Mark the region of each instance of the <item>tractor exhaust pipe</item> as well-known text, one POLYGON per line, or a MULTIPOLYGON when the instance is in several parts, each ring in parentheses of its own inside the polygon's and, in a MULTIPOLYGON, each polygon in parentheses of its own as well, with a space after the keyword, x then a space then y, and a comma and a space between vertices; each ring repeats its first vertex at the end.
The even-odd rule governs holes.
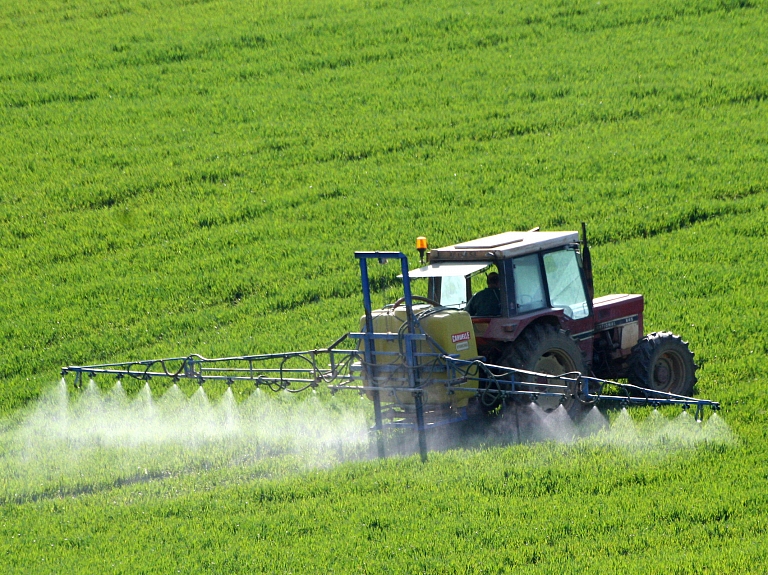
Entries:
POLYGON ((582 240, 582 258, 589 297, 590 301, 594 298, 594 294, 593 275, 591 257, 588 243, 586 227, 586 222, 581 222, 582 240))

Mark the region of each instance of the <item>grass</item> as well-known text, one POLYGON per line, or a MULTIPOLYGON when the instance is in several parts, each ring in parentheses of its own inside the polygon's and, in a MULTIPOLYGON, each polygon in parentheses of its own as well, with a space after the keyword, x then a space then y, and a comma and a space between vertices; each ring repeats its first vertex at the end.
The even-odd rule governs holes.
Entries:
POLYGON ((3 539, 9 570, 46 571, 44 561, 75 572, 202 571, 222 573, 283 572, 491 573, 519 571, 570 572, 755 572, 765 560, 764 488, 757 474, 767 472, 756 456, 745 459, 749 466, 721 466, 724 459, 744 456, 738 448, 702 449, 678 458, 585 447, 536 444, 477 452, 436 453, 426 466, 413 459, 341 465, 336 469, 274 480, 244 481, 211 473, 130 486, 78 498, 55 499, 21 507, 6 510, 3 539))
MULTIPOLYGON (((55 383, 61 366, 195 353, 210 356, 314 348, 356 327, 362 309, 355 249, 412 250, 416 235, 427 235, 432 247, 517 228, 573 229, 586 220, 594 246, 596 293, 645 293, 647 330, 671 330, 689 340, 701 366, 697 394, 723 402, 723 417, 739 440, 732 444, 649 454, 592 445, 530 444, 433 454, 425 467, 410 458, 351 463, 311 472, 301 461, 280 460, 183 466, 145 482, 128 484, 136 470, 96 457, 41 486, 4 467, 0 530, 6 572, 399 572, 760 572, 765 559, 766 338, 766 209, 768 201, 765 58, 768 22, 763 1, 451 2, 270 2, 144 0, 43 2, 0 1, 0 277, 0 398, 4 454, 10 453, 8 438, 55 383), (50 484, 70 481, 93 490, 55 495, 50 484)), ((377 304, 396 298, 394 266, 376 268, 377 304)))

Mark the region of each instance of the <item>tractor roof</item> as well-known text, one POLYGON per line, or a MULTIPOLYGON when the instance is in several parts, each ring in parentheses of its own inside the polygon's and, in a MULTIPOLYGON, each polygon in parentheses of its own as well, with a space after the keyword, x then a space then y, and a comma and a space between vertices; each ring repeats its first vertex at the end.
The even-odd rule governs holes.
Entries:
POLYGON ((558 247, 578 242, 578 232, 547 232, 533 231, 531 232, 506 232, 465 242, 458 244, 431 250, 429 257, 430 264, 442 261, 492 261, 512 258, 558 247))

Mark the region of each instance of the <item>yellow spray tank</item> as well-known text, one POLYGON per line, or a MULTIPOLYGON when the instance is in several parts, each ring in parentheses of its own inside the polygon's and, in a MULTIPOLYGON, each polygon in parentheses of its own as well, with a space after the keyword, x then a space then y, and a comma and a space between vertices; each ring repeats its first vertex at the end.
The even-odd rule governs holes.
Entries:
MULTIPOLYGON (((474 392, 451 391, 446 386, 460 384, 464 387, 477 386, 477 381, 458 381, 456 372, 446 369, 445 363, 439 360, 438 354, 456 355, 462 360, 472 360, 478 357, 475 335, 470 315, 463 310, 427 305, 414 305, 413 310, 418 333, 423 333, 427 337, 415 342, 417 373, 416 381, 422 392, 422 401, 426 410, 456 410, 466 406, 470 397, 474 397, 474 392), (430 354, 423 357, 417 354, 430 354)), ((415 395, 405 388, 409 387, 405 353, 407 312, 404 306, 388 306, 382 309, 372 310, 373 332, 392 334, 392 339, 378 339, 375 343, 375 363, 368 372, 374 381, 367 381, 366 385, 381 388, 380 394, 383 402, 396 404, 406 408, 415 404, 415 395)), ((367 389, 366 396, 373 401, 374 392, 367 389)), ((360 323, 363 330, 367 319, 363 315, 360 323)), ((364 345, 361 341, 361 350, 364 351, 364 345)))

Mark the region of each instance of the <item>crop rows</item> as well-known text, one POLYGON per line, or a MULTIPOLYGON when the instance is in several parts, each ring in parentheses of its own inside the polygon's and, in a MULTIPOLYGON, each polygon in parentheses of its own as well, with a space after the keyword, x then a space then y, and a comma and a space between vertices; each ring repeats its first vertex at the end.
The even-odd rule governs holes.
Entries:
MULTIPOLYGON (((768 154, 766 131, 768 32, 765 3, 757 0, 504 2, 474 0, 269 2, 152 0, 0 1, 0 309, 0 395, 3 502, 0 507, 0 554, 8 572, 186 572, 495 572, 530 571, 757 572, 765 560, 766 361, 768 154), (574 229, 587 221, 592 242, 597 293, 644 293, 646 330, 672 330, 689 340, 700 367, 697 394, 719 400, 736 441, 667 453, 635 453, 589 444, 538 444, 434 454, 426 467, 407 457, 309 472, 303 463, 287 459, 231 466, 231 453, 206 469, 199 458, 164 475, 160 455, 147 454, 158 474, 151 481, 129 484, 143 454, 134 452, 111 470, 98 454, 81 471, 35 483, 13 473, 14 432, 56 383, 60 366, 201 353, 207 357, 315 348, 357 328, 362 306, 354 249, 402 250, 416 258, 413 239, 425 234, 433 247, 513 229, 574 229)), ((376 306, 398 298, 395 265, 373 268, 376 306)), ((208 386, 205 393, 218 402, 225 388, 208 386)), ((235 387, 236 400, 244 402, 249 390, 235 387)), ((357 397, 332 400, 343 410, 357 397)), ((105 393, 115 382, 98 381, 105 393)))

